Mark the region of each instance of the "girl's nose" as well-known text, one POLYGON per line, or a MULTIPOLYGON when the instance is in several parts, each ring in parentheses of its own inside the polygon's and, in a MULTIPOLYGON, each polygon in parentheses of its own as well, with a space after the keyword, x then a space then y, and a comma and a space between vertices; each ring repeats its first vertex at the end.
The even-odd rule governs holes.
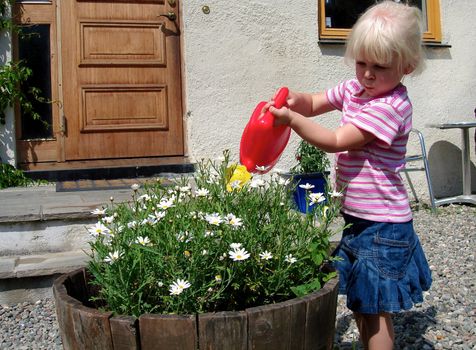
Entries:
POLYGON ((364 73, 364 77, 367 79, 372 79, 374 78, 374 74, 373 73, 370 69, 366 69, 364 73))

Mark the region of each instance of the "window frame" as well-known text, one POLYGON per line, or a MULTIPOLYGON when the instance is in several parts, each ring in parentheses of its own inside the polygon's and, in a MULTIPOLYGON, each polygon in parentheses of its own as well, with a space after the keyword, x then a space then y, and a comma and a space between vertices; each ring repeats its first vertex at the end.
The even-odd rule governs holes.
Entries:
MULTIPOLYGON (((43 24, 48 24, 50 28, 50 69, 51 93, 52 107, 52 137, 36 139, 22 139, 22 121, 19 107, 15 105, 15 130, 17 153, 17 163, 22 165, 31 163, 54 162, 61 161, 60 155, 61 137, 59 126, 61 102, 60 76, 61 72, 59 63, 60 61, 60 53, 57 40, 57 34, 58 20, 57 13, 59 10, 56 0, 42 1, 16 1, 13 10, 13 14, 16 25, 43 24)), ((12 47, 13 59, 18 61, 18 54, 19 48, 18 41, 18 37, 14 37, 12 47)))
MULTIPOLYGON (((439 0, 426 0, 426 11, 427 25, 428 29, 423 34, 423 41, 426 43, 441 43, 442 39, 440 12, 440 7, 439 0)), ((324 41, 340 40, 344 41, 350 33, 350 28, 327 28, 325 24, 325 0, 319 0, 318 5, 318 14, 319 40, 324 41)))

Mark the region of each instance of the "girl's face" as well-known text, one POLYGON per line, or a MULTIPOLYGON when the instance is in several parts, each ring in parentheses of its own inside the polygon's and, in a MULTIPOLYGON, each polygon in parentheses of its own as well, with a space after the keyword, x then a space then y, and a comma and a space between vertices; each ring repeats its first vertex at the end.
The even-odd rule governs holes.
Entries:
POLYGON ((400 72, 396 60, 393 60, 391 64, 381 64, 362 58, 358 58, 356 61, 356 75, 359 82, 364 87, 364 91, 361 97, 377 97, 385 94, 394 89, 400 82, 404 74, 400 72))

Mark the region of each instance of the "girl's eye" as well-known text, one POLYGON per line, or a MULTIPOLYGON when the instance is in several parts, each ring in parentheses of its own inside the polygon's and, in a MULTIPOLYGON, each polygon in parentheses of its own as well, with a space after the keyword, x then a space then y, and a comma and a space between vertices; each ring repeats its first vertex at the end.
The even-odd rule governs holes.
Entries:
POLYGON ((381 70, 387 69, 388 67, 387 66, 379 65, 375 65, 375 68, 381 70))

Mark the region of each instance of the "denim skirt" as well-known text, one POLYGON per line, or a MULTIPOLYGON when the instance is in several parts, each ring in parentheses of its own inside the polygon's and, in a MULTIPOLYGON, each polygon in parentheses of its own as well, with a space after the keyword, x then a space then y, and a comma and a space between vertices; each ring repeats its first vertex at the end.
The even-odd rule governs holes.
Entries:
POLYGON ((390 223, 369 221, 344 214, 346 226, 339 244, 334 254, 337 258, 334 264, 339 273, 339 293, 347 295, 347 306, 352 311, 366 314, 393 313, 412 308, 414 303, 421 303, 423 299, 422 292, 429 289, 432 281, 429 267, 420 243, 413 227, 413 221, 402 223, 390 223))

